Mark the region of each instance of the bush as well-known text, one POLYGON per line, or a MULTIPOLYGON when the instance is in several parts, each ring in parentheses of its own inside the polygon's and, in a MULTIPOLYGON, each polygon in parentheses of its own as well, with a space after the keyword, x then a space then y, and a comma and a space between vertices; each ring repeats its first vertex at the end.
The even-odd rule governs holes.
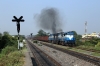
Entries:
POLYGON ((81 41, 77 40, 76 40, 76 46, 83 45, 85 44, 81 41))
POLYGON ((96 45, 90 42, 91 41, 88 41, 84 42, 84 45, 87 46, 94 46, 96 45))
POLYGON ((0 41, 0 49, 2 49, 6 47, 7 46, 15 46, 13 45, 17 44, 17 39, 9 35, 3 35, 1 40, 0 41))
POLYGON ((95 45, 99 42, 100 42, 100 38, 91 38, 90 42, 95 45))
POLYGON ((100 48, 100 42, 98 42, 97 45, 94 46, 100 48))
POLYGON ((99 50, 100 52, 100 47, 96 47, 93 49, 98 51, 99 50))
POLYGON ((26 44, 26 42, 23 42, 23 44, 26 44))
POLYGON ((3 49, 2 48, 1 54, 7 55, 8 54, 11 52, 15 51, 16 50, 18 49, 12 46, 8 46, 6 47, 3 49))
POLYGON ((34 42, 33 40, 33 43, 37 43, 39 42, 35 40, 34 42))

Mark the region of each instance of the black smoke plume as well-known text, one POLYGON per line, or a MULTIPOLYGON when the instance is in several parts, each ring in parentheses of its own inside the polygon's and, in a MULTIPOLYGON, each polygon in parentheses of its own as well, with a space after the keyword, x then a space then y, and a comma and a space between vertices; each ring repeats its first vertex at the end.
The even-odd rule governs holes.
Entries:
POLYGON ((44 29, 47 30, 53 31, 51 32, 53 33, 62 32, 61 25, 62 27, 61 21, 59 20, 61 20, 58 10, 55 8, 47 8, 43 9, 39 15, 37 17, 35 16, 37 21, 36 21, 38 25, 39 26, 44 29))

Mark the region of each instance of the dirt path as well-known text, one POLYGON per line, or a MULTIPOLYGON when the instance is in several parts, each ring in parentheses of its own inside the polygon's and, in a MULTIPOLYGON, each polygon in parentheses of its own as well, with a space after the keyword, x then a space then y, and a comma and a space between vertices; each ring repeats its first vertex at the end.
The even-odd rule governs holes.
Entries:
POLYGON ((23 66, 33 66, 31 58, 33 57, 33 56, 29 47, 28 44, 25 44, 26 48, 25 53, 24 51, 25 56, 24 61, 25 59, 25 62, 23 66))

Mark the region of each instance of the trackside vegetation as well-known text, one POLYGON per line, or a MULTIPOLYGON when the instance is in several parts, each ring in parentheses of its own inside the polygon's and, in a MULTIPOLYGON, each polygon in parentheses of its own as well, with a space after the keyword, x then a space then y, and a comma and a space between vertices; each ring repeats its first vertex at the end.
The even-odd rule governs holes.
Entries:
MULTIPOLYGON (((23 57, 24 59, 24 54, 20 51, 18 51, 17 46, 18 45, 17 42, 17 36, 13 37, 11 35, 10 36, 8 32, 7 32, 2 33, 4 34, 0 33, 0 66, 22 66, 24 62, 23 57)), ((24 39, 21 37, 20 41, 21 41, 24 39)))
POLYGON ((75 32, 76 43, 76 47, 79 48, 86 49, 84 50, 89 50, 100 51, 100 38, 93 37, 84 39, 81 38, 81 35, 79 35, 75 32))

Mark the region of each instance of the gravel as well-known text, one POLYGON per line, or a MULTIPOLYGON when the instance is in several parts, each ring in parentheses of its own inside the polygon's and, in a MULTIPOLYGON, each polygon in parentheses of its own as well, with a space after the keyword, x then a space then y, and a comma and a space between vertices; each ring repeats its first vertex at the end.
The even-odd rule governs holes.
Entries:
POLYGON ((56 60, 63 66, 97 66, 89 62, 83 60, 70 55, 55 49, 48 47, 44 45, 39 44, 41 43, 37 44, 34 43, 34 45, 43 51, 56 60))

